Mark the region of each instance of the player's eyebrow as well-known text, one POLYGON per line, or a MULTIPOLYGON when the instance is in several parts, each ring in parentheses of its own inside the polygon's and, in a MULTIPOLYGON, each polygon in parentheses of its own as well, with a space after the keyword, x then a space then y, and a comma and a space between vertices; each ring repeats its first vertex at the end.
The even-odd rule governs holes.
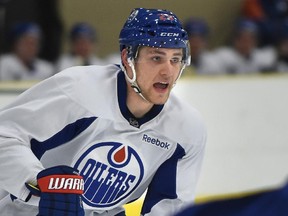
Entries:
MULTIPOLYGON (((154 54, 167 55, 166 52, 162 51, 158 49, 153 49, 149 51, 149 54, 154 54)), ((173 53, 173 56, 183 56, 183 55, 182 51, 177 52, 173 53)))

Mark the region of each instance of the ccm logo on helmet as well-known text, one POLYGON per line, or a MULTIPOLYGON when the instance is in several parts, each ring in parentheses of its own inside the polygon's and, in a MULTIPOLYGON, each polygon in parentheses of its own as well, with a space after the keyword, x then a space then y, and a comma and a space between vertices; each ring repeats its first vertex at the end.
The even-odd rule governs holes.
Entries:
POLYGON ((166 36, 171 37, 178 37, 179 35, 179 33, 171 33, 167 32, 164 32, 160 33, 160 37, 161 36, 168 37, 166 36))

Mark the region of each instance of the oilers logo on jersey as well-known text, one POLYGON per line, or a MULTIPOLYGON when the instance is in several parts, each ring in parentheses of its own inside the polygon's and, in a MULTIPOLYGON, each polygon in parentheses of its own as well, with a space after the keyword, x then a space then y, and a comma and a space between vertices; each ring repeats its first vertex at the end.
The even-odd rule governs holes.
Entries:
POLYGON ((134 149, 121 143, 111 142, 102 142, 94 145, 84 152, 75 164, 75 168, 79 170, 80 174, 84 179, 84 188, 83 201, 89 206, 102 208, 116 205, 132 193, 142 180, 144 173, 143 164, 139 156, 134 149))

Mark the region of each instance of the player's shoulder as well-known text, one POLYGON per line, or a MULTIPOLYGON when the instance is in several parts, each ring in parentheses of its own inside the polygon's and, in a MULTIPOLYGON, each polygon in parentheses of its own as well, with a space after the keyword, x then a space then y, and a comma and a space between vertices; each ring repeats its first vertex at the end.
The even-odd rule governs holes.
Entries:
MULTIPOLYGON (((202 118, 200 111, 191 104, 184 100, 185 99, 180 98, 174 94, 171 94, 171 96, 169 100, 168 107, 171 112, 172 115, 177 115, 178 117, 179 118, 184 120, 188 118, 189 119, 191 118, 196 119, 194 118, 201 120, 202 118)), ((188 122, 190 121, 186 121, 184 122, 188 122)))
POLYGON ((65 69, 54 76, 54 78, 58 84, 59 87, 63 89, 63 91, 69 90, 73 89, 75 91, 92 92, 96 93, 101 91, 101 89, 106 89, 113 85, 114 87, 116 78, 117 80, 117 75, 120 69, 117 65, 108 65, 104 66, 94 65, 89 66, 75 66, 65 69))
POLYGON ((89 83, 102 82, 109 78, 116 77, 117 73, 120 69, 118 66, 114 65, 107 65, 103 66, 97 65, 92 65, 90 66, 75 66, 67 68, 61 71, 55 75, 55 79, 68 80, 72 83, 82 84, 89 85, 89 83))
POLYGON ((117 84, 117 74, 121 70, 117 65, 113 65, 101 66, 92 65, 90 66, 76 66, 68 68, 60 72, 53 77, 57 87, 59 88, 61 92, 67 96, 72 100, 77 103, 89 110, 97 116, 101 112, 101 107, 112 106, 111 104, 115 102, 117 96, 116 92, 117 84), (98 105, 101 104, 101 106, 98 105))
POLYGON ((165 106, 166 115, 171 119, 171 122, 169 123, 172 127, 171 128, 171 133, 175 133, 172 130, 173 130, 179 134, 181 134, 182 138, 185 137, 190 140, 191 136, 197 137, 195 136, 201 136, 206 133, 206 127, 204 119, 200 111, 197 109, 192 105, 186 101, 178 97, 174 94, 171 94, 167 104, 165 106), (181 130, 180 132, 178 131, 181 130))

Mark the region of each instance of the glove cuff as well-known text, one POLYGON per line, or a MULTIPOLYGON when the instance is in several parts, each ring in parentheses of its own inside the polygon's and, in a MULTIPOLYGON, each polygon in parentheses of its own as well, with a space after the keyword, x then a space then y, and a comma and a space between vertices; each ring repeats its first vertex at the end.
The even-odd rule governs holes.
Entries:
POLYGON ((51 175, 42 177, 38 179, 38 188, 39 186, 41 192, 54 193, 77 194, 81 195, 84 191, 84 181, 82 177, 83 176, 64 174, 60 174, 62 175, 51 175))

